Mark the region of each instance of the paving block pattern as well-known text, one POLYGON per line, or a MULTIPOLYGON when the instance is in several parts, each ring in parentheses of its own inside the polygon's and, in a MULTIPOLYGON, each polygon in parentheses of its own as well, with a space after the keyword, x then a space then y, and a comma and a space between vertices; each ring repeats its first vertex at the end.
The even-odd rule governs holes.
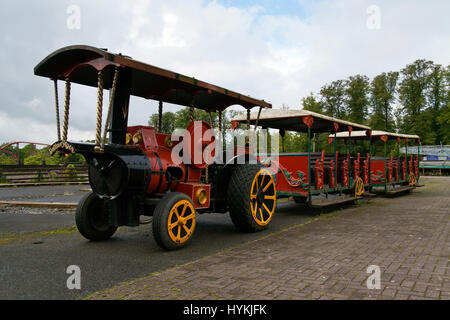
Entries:
POLYGON ((396 299, 405 300, 450 299, 450 269, 449 265, 450 249, 450 178, 442 178, 425 180, 426 186, 415 190, 409 194, 393 198, 376 198, 366 203, 321 216, 306 224, 297 226, 210 256, 91 295, 89 299, 253 299, 261 300, 268 299, 380 299, 385 300, 396 299), (367 272, 370 265, 378 266, 380 271, 380 288, 368 289, 367 283, 372 274, 367 272))

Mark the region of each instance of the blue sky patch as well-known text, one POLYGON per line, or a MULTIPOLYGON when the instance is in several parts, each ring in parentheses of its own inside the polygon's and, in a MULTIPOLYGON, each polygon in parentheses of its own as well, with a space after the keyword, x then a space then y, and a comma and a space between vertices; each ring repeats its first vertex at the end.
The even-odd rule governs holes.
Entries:
POLYGON ((296 16, 303 19, 311 15, 311 5, 315 2, 320 2, 315 0, 310 1, 302 0, 284 0, 280 1, 274 0, 214 0, 218 3, 227 7, 248 8, 254 6, 258 6, 264 8, 261 14, 296 16))

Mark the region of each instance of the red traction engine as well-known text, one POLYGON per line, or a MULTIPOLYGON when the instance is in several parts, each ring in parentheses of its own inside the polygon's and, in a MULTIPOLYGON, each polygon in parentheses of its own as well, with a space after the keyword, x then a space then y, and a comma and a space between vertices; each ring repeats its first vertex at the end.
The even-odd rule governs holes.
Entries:
POLYGON ((209 113, 211 121, 213 111, 218 115, 218 132, 222 132, 222 112, 231 105, 242 105, 249 113, 252 108, 271 108, 271 104, 177 73, 134 60, 127 56, 88 46, 69 46, 53 52, 38 64, 33 71, 36 75, 51 79, 54 85, 58 140, 49 148, 51 154, 61 153, 82 154, 88 165, 89 182, 92 190, 79 201, 75 216, 77 230, 86 238, 92 241, 108 240, 120 226, 139 226, 142 216, 151 216, 153 237, 160 247, 169 250, 183 247, 193 235, 198 213, 229 213, 232 221, 239 230, 249 232, 263 230, 270 224, 276 208, 276 187, 272 175, 248 153, 241 155, 232 154, 232 158, 216 162, 216 141, 211 125, 203 121, 194 121, 195 108, 209 113), (76 142, 68 139, 71 87, 72 83, 97 88, 97 103, 96 118, 95 143, 76 142), (159 102, 158 129, 147 126, 128 126, 129 103, 132 96, 159 102), (182 135, 176 136, 162 133, 163 113, 163 102, 188 107, 191 122, 182 135), (58 85, 60 81, 65 81, 64 107, 61 130, 59 110, 58 85), (109 103, 103 129, 103 95, 105 90, 109 90, 109 103))
POLYGON ((171 151, 179 144, 183 144, 183 150, 190 150, 200 145, 193 142, 196 137, 203 137, 204 132, 212 128, 210 125, 203 121, 197 121, 190 124, 183 136, 178 137, 178 141, 173 141, 170 134, 157 133, 153 127, 140 126, 128 127, 127 139, 126 140, 127 145, 133 145, 138 147, 145 155, 148 159, 149 165, 151 169, 150 174, 153 179, 149 180, 145 193, 163 193, 168 191, 181 192, 188 195, 193 200, 195 209, 209 208, 210 185, 201 182, 202 170, 212 163, 215 152, 215 137, 213 136, 207 141, 201 141, 200 148, 197 152, 203 153, 207 147, 210 151, 211 157, 208 162, 201 158, 201 162, 195 161, 194 156, 194 152, 191 152, 190 161, 185 161, 176 153, 171 151))

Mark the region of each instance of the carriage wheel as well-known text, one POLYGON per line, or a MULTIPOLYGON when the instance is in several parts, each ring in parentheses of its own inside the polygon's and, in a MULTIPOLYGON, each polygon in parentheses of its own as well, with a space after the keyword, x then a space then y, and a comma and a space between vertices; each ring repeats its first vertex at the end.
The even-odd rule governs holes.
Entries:
POLYGON ((153 216, 153 226, 152 224, 154 238, 159 246, 167 250, 173 250, 183 247, 193 235, 196 223, 196 212, 191 199, 186 194, 177 192, 170 192, 161 199, 155 209, 153 216))
POLYGON ((92 241, 100 241, 109 239, 114 234, 117 229, 117 227, 110 224, 108 212, 103 200, 99 198, 95 193, 89 192, 83 196, 78 205, 76 211, 76 225, 80 233, 86 238, 92 241))
POLYGON ((266 228, 272 219, 276 206, 276 188, 273 176, 267 169, 262 169, 258 166, 254 165, 240 165, 235 168, 228 187, 227 200, 229 206, 230 216, 234 224, 240 231, 251 232, 262 230, 266 228))
POLYGON ((414 174, 411 174, 409 177, 409 186, 415 186, 416 184, 416 179, 414 174))
POLYGON ((355 188, 354 186, 355 192, 355 196, 358 197, 362 196, 364 193, 365 192, 364 187, 364 183, 362 179, 363 178, 358 177, 355 183, 355 188))
POLYGON ((300 204, 305 204, 307 202, 308 198, 309 197, 299 196, 294 196, 293 198, 295 203, 300 204))

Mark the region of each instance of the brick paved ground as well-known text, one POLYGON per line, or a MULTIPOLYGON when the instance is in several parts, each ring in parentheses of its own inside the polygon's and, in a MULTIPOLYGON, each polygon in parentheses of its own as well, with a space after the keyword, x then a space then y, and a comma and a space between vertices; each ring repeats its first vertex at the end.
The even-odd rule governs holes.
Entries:
POLYGON ((425 187, 416 189, 412 194, 394 198, 377 198, 366 203, 316 218, 309 223, 291 228, 196 261, 136 280, 90 296, 91 299, 301 299, 450 299, 450 270, 449 266, 450 248, 449 234, 450 224, 450 178, 427 178, 425 187), (381 270, 381 289, 367 290, 368 265, 378 265, 381 270))

